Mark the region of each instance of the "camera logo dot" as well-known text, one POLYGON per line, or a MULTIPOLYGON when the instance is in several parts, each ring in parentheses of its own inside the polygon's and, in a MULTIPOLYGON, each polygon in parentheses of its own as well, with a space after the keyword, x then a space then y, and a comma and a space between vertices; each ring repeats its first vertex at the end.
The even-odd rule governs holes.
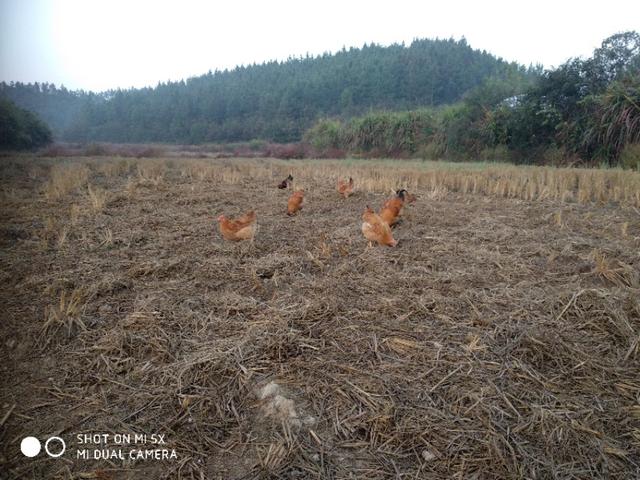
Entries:
POLYGON ((38 455, 41 449, 41 443, 37 438, 30 436, 24 438, 21 442, 20 448, 22 453, 27 457, 34 457, 38 455))
POLYGON ((45 444, 45 450, 47 454, 51 457, 55 458, 59 457, 63 455, 66 449, 66 445, 63 439, 59 437, 55 436, 53 436, 48 439, 45 444), (61 444, 61 448, 59 452, 52 452, 49 447, 50 443, 55 440, 57 441, 61 444))

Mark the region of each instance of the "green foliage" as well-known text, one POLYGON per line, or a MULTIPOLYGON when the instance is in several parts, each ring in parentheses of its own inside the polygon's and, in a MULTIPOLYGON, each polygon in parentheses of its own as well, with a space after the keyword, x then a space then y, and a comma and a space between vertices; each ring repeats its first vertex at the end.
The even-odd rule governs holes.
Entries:
POLYGON ((493 135, 493 142, 507 145, 517 160, 528 162, 547 162, 551 156, 554 163, 559 162, 560 151, 566 160, 601 161, 615 165, 625 144, 637 141, 639 124, 638 116, 640 67, 640 36, 635 32, 625 32, 604 40, 601 47, 595 50, 593 57, 586 60, 572 59, 557 69, 545 72, 536 83, 510 105, 503 104, 492 110, 490 128, 493 135))
POLYGON ((339 121, 330 119, 324 119, 319 121, 305 133, 303 140, 316 149, 322 151, 333 148, 345 148, 341 138, 343 125, 339 121))
POLYGON ((511 97, 527 88, 533 82, 516 75, 511 78, 490 77, 479 86, 466 94, 463 101, 446 107, 399 112, 372 112, 345 122, 333 120, 323 120, 315 124, 305 135, 305 140, 317 149, 337 148, 370 156, 379 156, 459 159, 489 157, 504 161, 508 153, 495 130, 494 113, 493 109, 505 99, 511 97))
POLYGON ((604 40, 601 46, 595 50, 592 58, 585 62, 585 68, 589 77, 599 84, 600 89, 606 88, 606 85, 616 80, 636 75, 640 72, 640 34, 634 31, 630 31, 613 35, 604 40))
POLYGON ((62 140, 90 142, 166 142, 189 143, 231 142, 258 138, 280 142, 289 142, 301 139, 304 132, 320 118, 339 118, 343 120, 375 110, 403 110, 448 104, 460 100, 465 93, 481 84, 487 78, 523 79, 535 75, 535 71, 499 59, 485 52, 472 49, 464 40, 416 40, 407 46, 397 44, 386 47, 373 44, 316 57, 292 58, 284 62, 270 62, 213 72, 184 81, 163 83, 154 88, 109 91, 101 94, 72 93, 46 85, 0 84, 0 88, 20 105, 39 113, 52 124, 56 133, 62 140))
POLYGON ((356 117, 346 122, 325 119, 320 121, 305 133, 305 141, 318 150, 323 151, 329 149, 342 149, 357 153, 362 153, 372 156, 416 156, 418 149, 429 143, 437 141, 435 135, 438 129, 436 124, 437 118, 433 110, 423 109, 422 110, 398 112, 372 112, 361 117, 356 117))
POLYGON ((633 143, 625 146, 622 151, 620 157, 620 164, 623 168, 628 169, 632 169, 640 172, 640 143, 633 143))
POLYGON ((640 76, 634 76, 612 83, 603 94, 590 98, 591 107, 594 113, 594 117, 584 136, 584 143, 588 145, 602 157, 609 159, 614 163, 620 156, 626 145, 640 142, 640 76))
MULTIPOLYGON (((616 165, 627 145, 640 143, 640 36, 633 31, 606 38, 590 60, 572 59, 557 69, 545 72, 538 77, 517 75, 489 76, 480 85, 468 91, 458 103, 437 109, 399 113, 371 113, 343 123, 318 123, 308 134, 314 146, 337 145, 348 151, 376 156, 418 156, 423 158, 472 159, 541 163, 559 165, 584 161, 616 165)), ((635 165, 631 148, 626 151, 625 161, 635 165)))
POLYGON ((479 159, 485 162, 498 162, 502 163, 509 162, 512 158, 508 149, 505 145, 498 145, 494 147, 489 147, 484 149, 480 152, 479 159))
POLYGON ((48 127, 32 113, 24 109, 18 107, 12 102, 6 99, 0 98, 0 148, 11 150, 20 150, 37 148, 51 143, 52 139, 52 134, 48 127))

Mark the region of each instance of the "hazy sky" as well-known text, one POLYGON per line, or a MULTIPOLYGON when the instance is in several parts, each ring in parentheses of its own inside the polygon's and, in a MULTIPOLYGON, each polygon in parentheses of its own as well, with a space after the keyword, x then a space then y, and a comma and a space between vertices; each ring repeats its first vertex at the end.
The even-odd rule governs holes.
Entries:
POLYGON ((473 48, 484 49, 507 60, 528 64, 542 63, 546 67, 556 66, 573 56, 588 57, 604 38, 619 31, 640 30, 640 1, 611 0, 595 2, 553 0, 521 1, 469 0, 413 1, 397 0, 375 1, 258 1, 66 0, 0 0, 0 81, 51 82, 73 88, 98 91, 120 87, 155 86, 159 81, 176 80, 238 65, 337 50, 372 42, 385 45, 420 38, 465 38, 473 48))

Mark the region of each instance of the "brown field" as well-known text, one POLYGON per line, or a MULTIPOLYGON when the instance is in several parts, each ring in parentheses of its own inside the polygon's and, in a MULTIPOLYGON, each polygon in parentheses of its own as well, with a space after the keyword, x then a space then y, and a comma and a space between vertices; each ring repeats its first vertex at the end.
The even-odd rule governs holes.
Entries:
POLYGON ((0 393, 0 479, 155 479, 346 478, 387 479, 638 478, 640 474, 640 173, 614 171, 398 162, 77 158, 72 160, 21 157, 0 159, 2 299, 2 387, 0 393), (77 433, 162 434, 178 459, 133 461, 77 459, 77 433), (403 187, 419 196, 394 231, 397 248, 369 248, 359 229, 365 204, 378 208, 393 188, 403 187), (252 208, 257 211, 259 228, 254 245, 223 242, 213 220, 221 213, 233 216, 252 208), (29 434, 44 440, 56 434, 68 443, 61 458, 22 456, 19 441, 29 434), (289 172, 307 193, 305 208, 294 218, 285 215, 288 192, 274 188, 289 172), (346 200, 334 188, 338 176, 355 178, 357 193, 346 200))

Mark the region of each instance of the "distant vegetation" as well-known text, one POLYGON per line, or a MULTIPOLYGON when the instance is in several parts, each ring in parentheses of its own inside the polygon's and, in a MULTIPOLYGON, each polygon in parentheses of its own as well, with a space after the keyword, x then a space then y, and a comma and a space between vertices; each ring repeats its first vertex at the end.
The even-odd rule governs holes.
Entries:
POLYGON ((324 119, 315 124, 305 135, 305 140, 319 150, 338 150, 370 156, 508 160, 530 163, 560 163, 586 161, 603 162, 637 168, 640 160, 640 37, 635 31, 609 37, 588 60, 572 59, 557 69, 545 71, 532 85, 491 78, 465 95, 463 101, 451 106, 403 112, 376 112, 349 119, 324 119))
POLYGON ((14 100, 19 105, 38 113, 50 124, 58 140, 86 143, 100 142, 190 144, 234 144, 232 151, 286 158, 351 156, 467 160, 493 160, 546 164, 608 164, 637 168, 640 164, 640 34, 627 31, 605 39, 589 59, 571 59, 557 69, 526 68, 473 49, 463 40, 416 40, 410 45, 366 46, 315 57, 298 58, 214 72, 185 81, 160 84, 155 88, 110 91, 102 93, 73 92, 47 84, 0 84, 0 95, 14 100))
POLYGON ((463 40, 444 40, 416 40, 408 46, 394 45, 387 47, 369 45, 315 57, 293 58, 286 61, 239 67, 229 71, 218 71, 184 81, 163 83, 154 88, 109 91, 99 94, 73 92, 47 84, 0 84, 0 94, 7 96, 23 107, 37 112, 52 125, 58 139, 69 141, 134 143, 143 142, 191 143, 244 141, 258 139, 280 142, 298 141, 317 119, 327 116, 345 118, 365 113, 372 109, 403 110, 458 102, 467 91, 482 84, 488 77, 509 78, 522 84, 524 78, 533 78, 538 71, 503 61, 486 52, 474 50, 463 40))
POLYGON ((9 100, 0 98, 0 149, 7 150, 17 150, 34 149, 51 143, 52 139, 52 134, 48 126, 39 119, 36 115, 29 111, 19 107, 9 100))

